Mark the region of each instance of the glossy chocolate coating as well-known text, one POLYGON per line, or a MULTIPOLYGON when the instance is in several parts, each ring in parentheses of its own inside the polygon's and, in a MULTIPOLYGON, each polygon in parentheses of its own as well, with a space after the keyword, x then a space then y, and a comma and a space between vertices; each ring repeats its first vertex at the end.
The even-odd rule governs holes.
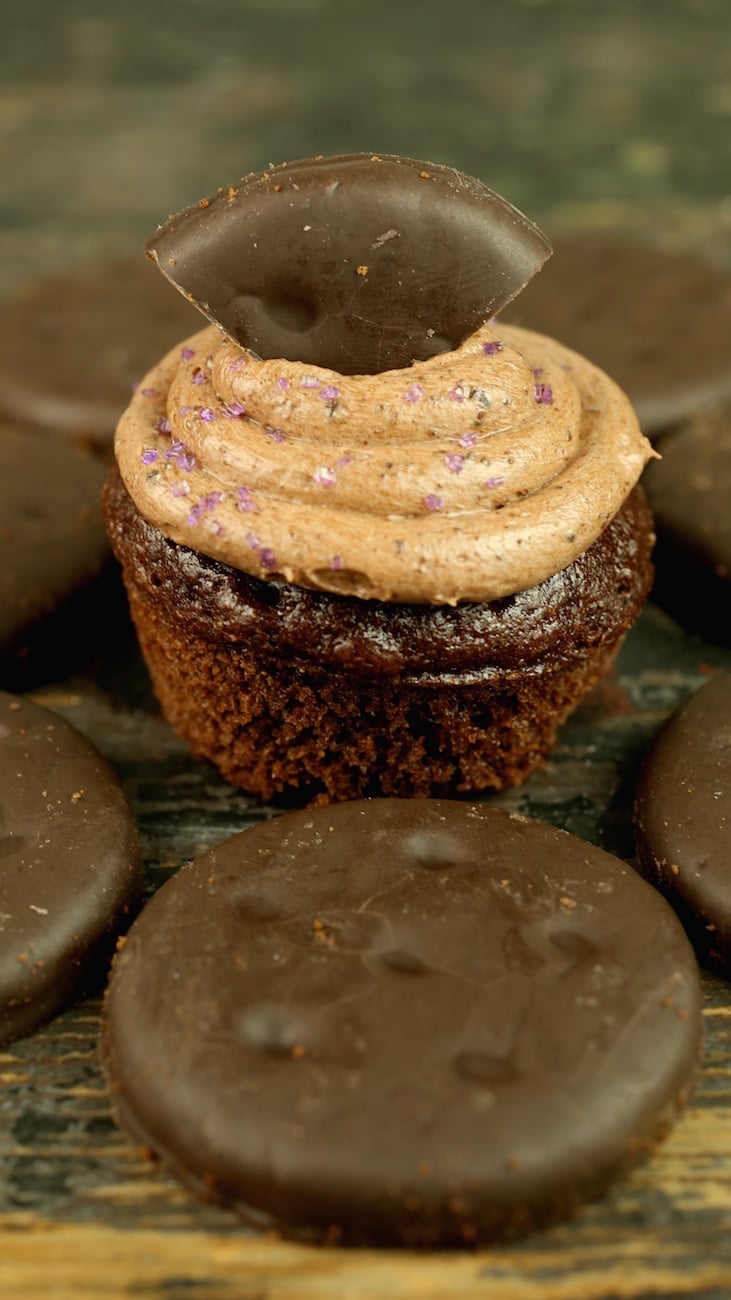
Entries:
POLYGON ((191 634, 226 644, 247 644, 274 658, 284 653, 297 664, 365 676, 389 677, 422 683, 469 682, 505 669, 522 673, 584 658, 588 648, 613 644, 619 631, 629 627, 641 609, 651 582, 652 518, 643 491, 637 487, 595 543, 568 568, 524 592, 492 602, 439 606, 373 601, 311 590, 275 580, 263 581, 170 541, 138 513, 116 469, 111 470, 103 493, 108 530, 118 558, 134 567, 135 575, 191 634))
POLYGON ((635 811, 638 856, 643 873, 673 902, 703 961, 731 975, 731 673, 720 673, 687 700, 666 723, 649 750, 638 786, 635 811))
POLYGON ((118 778, 91 743, 58 715, 25 699, 0 692, 0 1044, 29 1032, 59 1010, 78 988, 79 981, 124 927, 142 889, 140 861, 134 822, 118 778))
POLYGON ((381 799, 294 813, 236 835, 183 870, 148 903, 116 959, 106 1001, 105 1061, 120 1121, 196 1191, 222 1199, 250 1221, 305 1236, 359 1242, 443 1245, 485 1240, 566 1214, 648 1150, 666 1130, 693 1077, 700 1041, 699 980, 693 952, 671 908, 628 866, 559 829, 483 805, 434 800, 381 799))
POLYGON ((147 243, 148 252, 177 288, 236 341, 263 358, 280 357, 328 367, 345 374, 372 373, 401 367, 453 348, 513 299, 551 253, 545 236, 515 208, 479 181, 448 167, 385 155, 358 154, 290 163, 244 177, 234 185, 170 218, 147 243))

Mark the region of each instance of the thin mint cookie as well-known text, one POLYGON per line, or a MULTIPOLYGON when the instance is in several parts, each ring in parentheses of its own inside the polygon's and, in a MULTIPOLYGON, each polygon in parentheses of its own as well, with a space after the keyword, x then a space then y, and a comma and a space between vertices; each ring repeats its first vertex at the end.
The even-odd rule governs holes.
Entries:
POLYGON ((162 353, 196 330, 200 317, 180 296, 170 293, 140 252, 138 257, 96 262, 43 276, 21 285, 0 308, 0 410, 8 416, 68 437, 80 438, 110 446, 117 420, 128 402, 133 387, 162 353))
POLYGON ((253 1224, 312 1240, 439 1246, 488 1241, 568 1214, 647 1153, 667 1131, 693 1080, 700 1043, 699 979, 693 951, 670 906, 631 868, 563 831, 488 806, 445 801, 382 799, 292 813, 245 831, 197 859, 162 888, 139 916, 115 962, 105 1004, 104 1061, 118 1116, 124 1127, 197 1192, 224 1202, 253 1224))
POLYGON ((94 458, 63 442, 0 421, 0 684, 6 687, 24 686, 43 675, 58 675, 86 658, 111 609, 105 589, 112 558, 102 520, 99 498, 106 471, 94 458))
POLYGON ((689 253, 663 251, 614 233, 588 230, 555 234, 553 257, 504 314, 504 320, 540 331, 574 348, 603 368, 626 392, 635 406, 644 434, 655 435, 691 414, 704 404, 731 394, 731 370, 728 359, 728 340, 731 333, 731 276, 689 253))
POLYGON ((109 953, 118 932, 126 927, 140 894, 141 872, 135 825, 118 777, 91 743, 58 715, 27 700, 0 691, 0 993, 0 1044, 30 1032, 61 1009, 104 953, 109 953))
POLYGON ((655 554, 656 576, 651 598, 681 623, 711 640, 731 644, 731 403, 701 411, 658 443, 662 459, 650 463, 642 480, 655 516, 657 543, 655 554))
POLYGON ((720 673, 697 691, 674 713, 656 737, 645 759, 636 795, 635 816, 637 850, 641 871, 664 893, 676 909, 702 960, 731 976, 731 672, 720 673))

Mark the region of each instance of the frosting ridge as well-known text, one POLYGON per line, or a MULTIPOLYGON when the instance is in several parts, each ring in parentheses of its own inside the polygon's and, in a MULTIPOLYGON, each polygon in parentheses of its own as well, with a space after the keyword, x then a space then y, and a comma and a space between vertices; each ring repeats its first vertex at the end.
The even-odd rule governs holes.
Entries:
POLYGON ((347 375, 303 362, 258 359, 210 326, 167 355, 141 382, 117 429, 116 450, 121 475, 142 516, 175 541, 259 577, 277 577, 302 586, 382 600, 443 604, 492 600, 527 589, 564 568, 591 545, 619 509, 653 453, 624 394, 600 369, 560 344, 529 331, 494 322, 477 330, 455 350, 376 375, 347 375))

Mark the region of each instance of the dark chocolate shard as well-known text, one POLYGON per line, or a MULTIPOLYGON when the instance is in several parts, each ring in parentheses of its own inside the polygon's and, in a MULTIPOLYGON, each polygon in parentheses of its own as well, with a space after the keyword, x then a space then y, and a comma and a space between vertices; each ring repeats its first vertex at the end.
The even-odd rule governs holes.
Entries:
POLYGON ((169 219, 148 241, 147 253, 177 288, 232 339, 263 358, 282 357, 353 374, 400 368, 457 346, 519 293, 551 254, 550 242, 530 220, 480 181, 448 167, 387 155, 354 154, 285 164, 253 174, 169 219))

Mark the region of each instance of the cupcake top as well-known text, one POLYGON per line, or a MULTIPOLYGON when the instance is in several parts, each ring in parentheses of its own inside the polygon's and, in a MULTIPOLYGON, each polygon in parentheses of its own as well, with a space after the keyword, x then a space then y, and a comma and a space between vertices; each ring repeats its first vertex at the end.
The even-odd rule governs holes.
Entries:
MULTIPOLYGON (((361 169, 353 159, 312 162, 317 185, 304 184, 297 170, 287 172, 288 189, 267 173, 266 200, 281 199, 288 222, 308 215, 302 240, 315 229, 321 241, 299 249, 309 287, 315 262, 324 268, 319 306, 303 325, 301 282, 293 283, 280 332, 270 326, 275 313, 260 289, 252 310, 214 275, 201 311, 224 318, 169 353, 142 381, 116 431, 119 470, 141 514, 173 540, 254 575, 364 598, 438 604, 492 600, 526 589, 566 567, 594 541, 620 508, 652 453, 623 392, 593 364, 545 337, 484 319, 509 301, 546 257, 547 243, 516 210, 467 177, 462 192, 452 171, 415 163, 363 157, 361 169), (423 248, 425 231, 436 283, 465 283, 465 313, 460 318, 454 293, 444 309, 439 295, 425 295, 392 249, 423 248), (344 211, 329 213, 333 192, 355 187, 360 236, 338 234, 344 211), (363 332, 357 282, 375 283, 363 332), (333 320, 345 315, 346 352, 339 346, 333 320), (389 238, 378 244, 378 231, 390 213, 394 221, 389 238), (414 184, 431 185, 426 202, 415 205, 414 184), (475 293, 487 304, 481 321, 475 317, 475 293), (383 356, 411 361, 376 369, 383 356), (379 253, 391 246, 390 260, 379 274, 379 253), (393 329, 385 319, 391 283, 393 329), (295 320, 302 324, 299 348, 292 338, 295 320), (376 182, 385 176, 388 205, 376 182), (340 360, 342 369, 312 359, 340 360), (403 194, 395 182, 403 164, 403 194), (261 300, 270 308, 262 326, 261 300), (344 364, 355 357, 357 373, 344 364)), ((157 235, 154 249, 188 297, 202 292, 188 268, 191 210, 157 235), (175 258, 177 222, 184 256, 175 258)), ((260 177, 241 184, 214 224, 215 237, 233 222, 233 248, 241 248, 239 209, 262 209, 260 177)), ((242 244, 250 259, 253 239, 250 221, 242 244)), ((262 268, 254 264, 251 283, 261 285, 262 268)))

